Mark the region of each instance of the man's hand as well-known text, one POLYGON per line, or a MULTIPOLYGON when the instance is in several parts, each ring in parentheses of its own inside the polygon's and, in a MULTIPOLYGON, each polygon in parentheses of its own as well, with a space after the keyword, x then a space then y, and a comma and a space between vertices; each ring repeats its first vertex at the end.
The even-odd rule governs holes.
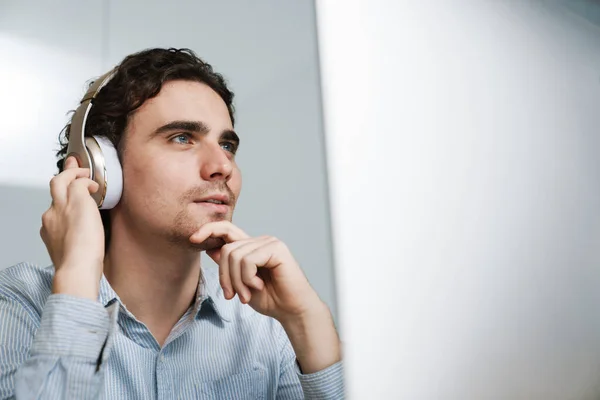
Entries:
POLYGON ((226 244, 219 249, 208 250, 207 254, 219 265, 220 282, 226 299, 232 299, 237 293, 241 303, 247 303, 259 313, 275 318, 281 323, 290 338, 300 364, 305 373, 318 371, 340 360, 340 351, 339 340, 328 308, 319 298, 285 244, 275 238, 267 236, 252 238, 227 220, 205 224, 194 234, 190 237, 190 241, 199 244, 210 238, 222 238, 226 244))
POLYGON ((79 168, 75 157, 69 157, 65 162, 65 169, 51 180, 50 185, 52 204, 42 217, 42 225, 40 233, 56 270, 53 288, 53 293, 63 293, 97 300, 99 284, 103 269, 104 247, 104 236, 103 227, 98 207, 90 194, 98 190, 98 184, 89 178, 89 169, 79 168))
POLYGON ((190 239, 193 243, 200 243, 209 238, 222 238, 226 244, 219 249, 208 250, 207 254, 219 265, 220 282, 226 298, 231 300, 237 293, 241 302, 249 305, 262 314, 273 317, 281 321, 287 318, 297 318, 323 305, 285 244, 275 238, 267 236, 252 238, 228 221, 221 221, 204 224, 190 239))

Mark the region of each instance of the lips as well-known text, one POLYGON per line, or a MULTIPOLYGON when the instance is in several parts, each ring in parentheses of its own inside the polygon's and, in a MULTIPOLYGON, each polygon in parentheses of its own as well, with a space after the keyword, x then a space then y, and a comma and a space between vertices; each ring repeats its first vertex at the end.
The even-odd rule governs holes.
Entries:
POLYGON ((224 202, 219 200, 213 199, 209 199, 207 200, 199 201, 202 202, 216 204, 225 204, 224 202))
POLYGON ((222 214, 227 214, 229 211, 229 204, 232 202, 229 196, 225 194, 214 194, 212 195, 206 196, 195 200, 194 203, 199 205, 211 212, 222 214))
POLYGON ((193 202, 198 203, 203 203, 221 205, 229 205, 231 201, 229 196, 226 194, 216 194, 208 196, 198 199, 197 199, 193 202))

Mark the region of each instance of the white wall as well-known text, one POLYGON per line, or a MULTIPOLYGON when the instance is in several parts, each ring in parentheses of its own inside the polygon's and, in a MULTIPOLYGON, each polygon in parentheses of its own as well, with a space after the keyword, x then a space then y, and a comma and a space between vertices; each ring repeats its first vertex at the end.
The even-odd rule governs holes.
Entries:
POLYGON ((88 80, 104 72, 130 53, 149 47, 190 47, 227 77, 236 95, 237 127, 243 143, 238 158, 244 177, 244 186, 234 221, 251 234, 272 234, 284 240, 293 251, 314 287, 335 314, 335 295, 331 257, 327 189, 323 143, 314 8, 312 1, 283 2, 268 0, 253 3, 242 1, 118 1, 84 2, 72 0, 25 2, 0 0, 0 51, 11 56, 0 62, 0 139, 0 267, 26 260, 44 264, 50 262, 38 234, 41 215, 49 203, 47 183, 56 171, 54 153, 58 134, 67 120, 66 112, 75 108, 88 80))
POLYGON ((353 1, 317 0, 325 112, 326 133, 340 316, 346 346, 347 386, 353 399, 596 399, 600 397, 600 87, 600 22, 597 2, 568 2, 530 1, 353 1), (585 16, 568 11, 589 12, 585 16))
POLYGON ((55 152, 58 148, 58 134, 68 120, 68 112, 76 107, 78 101, 85 92, 85 82, 101 72, 102 44, 102 20, 103 8, 101 2, 84 2, 73 0, 62 0, 50 3, 39 1, 26 3, 14 0, 0 0, 0 50, 2 57, 0 64, 0 269, 24 261, 47 265, 50 261, 38 232, 41 224, 41 216, 50 203, 48 183, 56 171, 55 152), (85 15, 93 16, 86 20, 85 15))
POLYGON ((53 152, 57 147, 56 140, 59 132, 67 121, 67 112, 75 108, 77 101, 84 93, 85 82, 101 72, 102 40, 102 3, 63 0, 51 3, 39 1, 26 3, 14 0, 0 0, 0 49, 3 55, 0 65, 0 102, 2 117, 0 121, 0 184, 11 184, 23 186, 46 187, 55 170, 56 161, 53 152), (94 16, 86 20, 83 15, 94 16))

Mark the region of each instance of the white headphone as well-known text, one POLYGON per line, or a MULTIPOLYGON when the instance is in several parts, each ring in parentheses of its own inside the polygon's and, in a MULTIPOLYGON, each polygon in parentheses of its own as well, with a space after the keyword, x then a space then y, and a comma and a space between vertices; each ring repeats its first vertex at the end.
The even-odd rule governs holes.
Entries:
POLYGON ((97 136, 85 137, 85 128, 88 115, 93 105, 93 101, 102 88, 109 82, 116 72, 115 68, 93 82, 84 96, 71 121, 69 135, 69 140, 66 157, 73 156, 78 160, 80 167, 90 169, 90 178, 99 184, 99 190, 91 195, 100 209, 110 209, 116 206, 121 197, 123 186, 122 168, 115 148, 108 138, 97 136))

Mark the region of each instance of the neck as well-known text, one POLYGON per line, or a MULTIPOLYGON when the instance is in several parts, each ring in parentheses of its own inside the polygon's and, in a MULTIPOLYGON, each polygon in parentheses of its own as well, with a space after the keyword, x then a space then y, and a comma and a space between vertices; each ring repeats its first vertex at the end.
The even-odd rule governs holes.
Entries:
POLYGON ((117 227, 113 225, 111 242, 105 258, 104 273, 110 284, 127 308, 137 319, 145 324, 161 347, 174 326, 194 301, 201 272, 200 267, 200 255, 198 251, 186 250, 176 245, 128 231, 125 227, 117 227))

